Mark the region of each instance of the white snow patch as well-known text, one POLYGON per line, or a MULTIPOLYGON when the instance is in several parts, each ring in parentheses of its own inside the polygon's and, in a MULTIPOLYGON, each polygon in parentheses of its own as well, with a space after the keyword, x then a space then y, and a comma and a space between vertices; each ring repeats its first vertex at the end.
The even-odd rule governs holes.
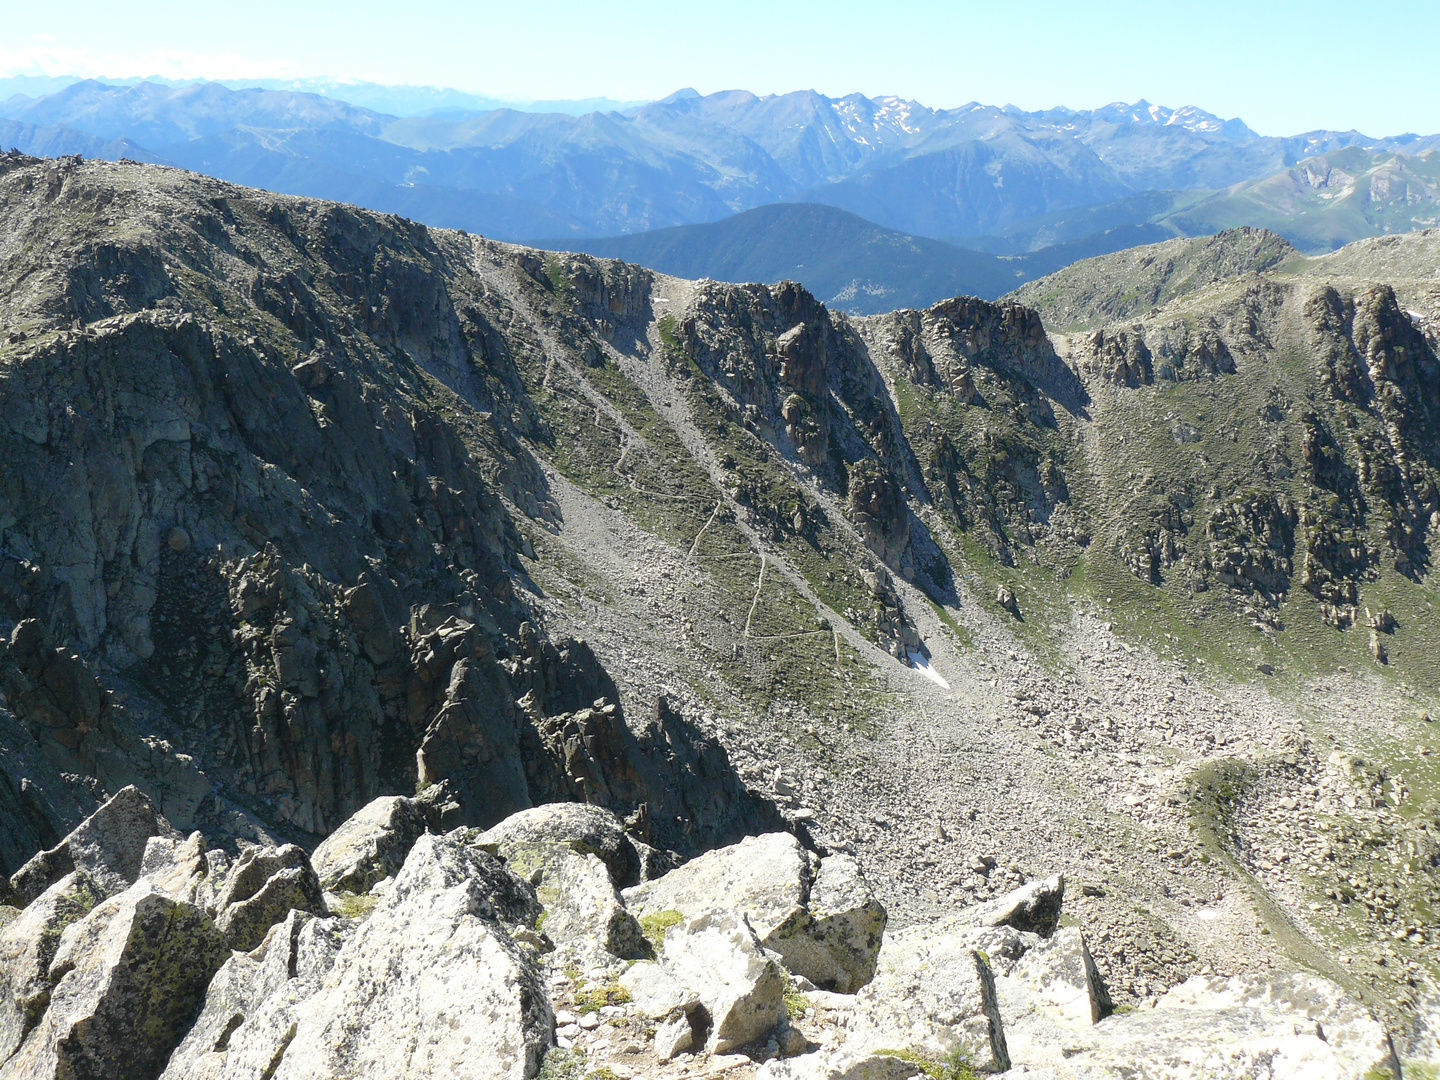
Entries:
POLYGON ((944 689, 948 690, 952 687, 944 678, 931 667, 927 659, 921 653, 910 651, 908 657, 917 672, 944 689))

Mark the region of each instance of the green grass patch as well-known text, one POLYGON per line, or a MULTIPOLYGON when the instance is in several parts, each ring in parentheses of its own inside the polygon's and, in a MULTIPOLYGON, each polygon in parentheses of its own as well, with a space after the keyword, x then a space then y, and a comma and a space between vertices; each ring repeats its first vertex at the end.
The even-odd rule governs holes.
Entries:
POLYGON ((615 981, 602 986, 594 987, 577 993, 575 997, 576 1011, 581 1015, 599 1011, 602 1007, 625 1004, 631 1001, 631 996, 628 990, 615 981))
POLYGON ((380 898, 370 893, 362 894, 343 894, 331 907, 332 913, 341 917, 349 919, 362 920, 367 919, 378 905, 380 898))
POLYGON ((679 911, 671 909, 641 916, 639 922, 643 933, 657 953, 662 949, 666 932, 672 927, 684 921, 685 916, 679 911))
POLYGON ((800 1018, 811 1006, 811 1002, 808 996, 799 990, 793 981, 786 979, 783 997, 785 1008, 785 1015, 790 1018, 800 1018))
POLYGON ((924 1074, 934 1080, 980 1080, 980 1076, 973 1062, 973 1056, 963 1048, 957 1047, 941 1057, 914 1048, 906 1049, 879 1049, 876 1053, 897 1058, 918 1066, 924 1074))
POLYGON ((544 1059, 537 1080, 583 1080, 586 1070, 586 1057, 582 1050, 569 1049, 557 1048, 549 1050, 544 1059))

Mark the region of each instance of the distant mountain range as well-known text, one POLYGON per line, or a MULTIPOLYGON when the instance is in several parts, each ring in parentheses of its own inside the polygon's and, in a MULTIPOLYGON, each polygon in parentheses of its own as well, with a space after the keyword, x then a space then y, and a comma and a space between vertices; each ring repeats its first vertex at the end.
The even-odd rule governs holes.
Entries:
MULTIPOLYGON (((339 99, 357 106, 400 117, 423 115, 452 116, 502 108, 581 115, 589 112, 636 109, 649 102, 643 100, 623 101, 602 97, 578 99, 532 99, 489 96, 445 87, 381 84, 360 80, 314 77, 293 79, 217 79, 217 84, 232 90, 259 89, 308 93, 339 99)), ((85 80, 76 76, 47 76, 23 75, 0 77, 0 102, 15 96, 41 97, 51 95, 85 80)), ((200 79, 172 79, 156 76, 141 78, 103 78, 96 81, 111 85, 132 86, 146 82, 174 89, 208 82, 200 79)))
POLYGON ((1245 225, 1267 227, 1307 252, 1324 251, 1362 237, 1426 227, 1440 222, 1440 136, 1370 137, 1351 130, 1271 137, 1196 108, 1169 109, 1147 103, 1035 112, 981 105, 939 110, 894 97, 678 92, 658 102, 532 102, 525 111, 459 91, 314 79, 258 85, 36 79, 0 79, 0 144, 44 155, 72 154, 162 162, 275 191, 331 198, 511 241, 549 237, 548 246, 620 255, 690 277, 798 279, 837 306, 859 312, 900 304, 927 304, 957 290, 992 297, 1056 268, 1055 259, 1104 254, 1126 246, 1245 225))
POLYGON ((1199 109, 1166 109, 1143 102, 1088 111, 1057 109, 1037 113, 973 104, 947 111, 896 98, 828 97, 810 91, 760 97, 740 90, 701 96, 690 89, 638 108, 573 115, 510 109, 466 110, 464 97, 430 93, 439 115, 399 116, 317 93, 259 88, 235 90, 218 83, 114 85, 86 79, 44 96, 15 95, 0 103, 0 117, 44 127, 56 125, 108 142, 124 138, 159 159, 240 182, 297 193, 367 200, 372 206, 510 239, 548 235, 601 236, 711 221, 766 203, 801 200, 837 206, 879 224, 924 237, 974 237, 1001 233, 1038 216, 1122 200, 1144 192, 1214 190, 1275 176, 1314 156, 1356 147, 1368 154, 1415 153, 1440 146, 1438 137, 1373 139, 1356 132, 1315 131, 1288 138, 1261 137, 1237 120, 1223 120, 1199 109))
POLYGON ((971 295, 992 299, 1078 260, 1168 238, 1171 234, 1159 225, 1127 225, 1023 255, 999 256, 888 229, 835 207, 808 203, 778 203, 750 210, 719 221, 606 238, 538 241, 536 246, 571 250, 638 263, 678 277, 775 283, 787 279, 801 282, 832 309, 870 315, 904 307, 923 308, 950 296, 971 295))

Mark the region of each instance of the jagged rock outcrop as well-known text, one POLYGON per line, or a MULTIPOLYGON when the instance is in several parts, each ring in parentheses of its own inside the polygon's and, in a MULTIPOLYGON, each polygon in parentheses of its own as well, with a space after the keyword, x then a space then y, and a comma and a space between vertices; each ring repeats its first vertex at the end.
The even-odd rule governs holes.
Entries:
POLYGON ((222 936, 201 908, 170 896, 144 881, 96 905, 88 914, 66 928, 48 970, 51 987, 45 1010, 18 1049, 0 1068, 4 1080, 38 1080, 46 1078, 156 1077, 198 1011, 211 977, 225 959, 226 949, 222 936))
POLYGON ((1401 1069, 1388 1036, 1372 1016, 1328 980, 1296 973, 1277 976, 1197 977, 1169 991, 1152 1010, 1113 1017, 1085 1038, 1074 1039, 1057 1070, 1089 1080, 1135 1077, 1159 1080, 1191 1080, 1220 1075, 1259 1080, 1263 1077, 1401 1077, 1401 1069))
POLYGON ((508 927, 531 927, 541 911, 532 890, 492 857, 457 838, 426 835, 417 840, 390 892, 335 956, 334 964, 317 993, 296 1010, 295 1033, 272 1075, 278 1080, 365 1073, 443 1077, 477 1076, 525 1080, 535 1074, 553 1032, 553 1012, 530 953, 512 939, 508 927))
POLYGON ((294 909, 323 915, 326 909, 319 882, 307 856, 296 845, 286 845, 278 849, 248 848, 232 865, 214 901, 217 927, 232 950, 247 951, 258 946, 273 925, 281 921, 294 909))
POLYGON ((661 952, 661 965, 676 982, 697 994, 706 1014, 709 1031, 707 1050, 722 1054, 752 1042, 773 1030, 783 1014, 784 977, 779 965, 767 952, 745 916, 732 910, 708 912, 675 925, 666 934, 661 952))
MULTIPOLYGON (((1388 1035, 1366 1010, 1329 981, 1308 975, 1197 977, 1171 990, 1148 1010, 1117 1014, 1080 928, 1058 926, 1065 887, 1057 874, 940 920, 883 933, 883 908, 873 929, 879 952, 860 952, 866 982, 853 994, 810 989, 788 1017, 786 971, 820 963, 800 943, 842 967, 853 937, 858 918, 878 908, 853 858, 837 854, 818 861, 786 834, 759 837, 709 853, 621 896, 612 875, 634 873, 636 863, 619 820, 594 808, 563 806, 525 810, 484 835, 468 828, 416 836, 398 871, 331 915, 318 900, 319 882, 298 848, 247 848, 232 860, 195 833, 182 841, 154 814, 131 821, 131 836, 146 840, 137 879, 111 895, 78 868, 53 884, 0 930, 0 1077, 274 1078, 328 1080, 362 1074, 529 1079, 538 1071, 560 1016, 562 1044, 598 1020, 555 1011, 548 987, 566 985, 577 960, 592 965, 583 998, 616 1024, 639 1023, 657 1062, 685 1053, 782 1055, 761 1069, 767 1080, 900 1080, 950 1061, 1001 1072, 1012 1064, 1101 1080, 1128 1076, 1196 1078, 1219 1063, 1239 1076, 1274 1065, 1278 1075, 1358 1076, 1397 1068, 1388 1035), (627 965, 622 957, 651 952, 636 920, 642 904, 675 904, 647 917, 657 958, 627 965)), ((385 801, 340 833, 367 841, 339 849, 370 859, 376 836, 412 807, 385 801)))
MULTIPOLYGON (((7 329, 0 387, 0 453, 10 465, 0 482, 0 632, 19 635, 0 660, 0 729, 13 711, 22 728, 10 752, 44 760, 0 783, 0 806, 30 849, 51 845, 94 807, 83 784, 69 794, 51 773, 97 778, 103 791, 138 783, 183 827, 234 828, 238 802, 245 838, 265 842, 264 823, 323 836, 378 795, 411 795, 418 785, 444 780, 467 823, 483 827, 541 800, 585 798, 627 813, 666 805, 665 828, 692 828, 679 784, 626 727, 613 685, 585 646, 521 631, 529 613, 511 578, 520 541, 509 506, 542 522, 557 517, 537 461, 519 440, 543 433, 521 373, 537 352, 529 303, 578 328, 566 341, 606 341, 648 311, 648 273, 570 259, 566 315, 545 267, 515 253, 503 262, 525 284, 506 300, 471 262, 485 243, 338 206, 264 195, 177 172, 133 173, 134 165, 8 157, 0 171, 0 215, 6 236, 42 236, 56 263, 32 268, 26 246, 0 245, 0 281, 28 283, 0 306, 7 329), (134 227, 117 243, 89 216, 95 208, 134 227), (127 734, 135 727, 181 733, 185 750, 127 734), (45 778, 43 799, 20 783, 45 778), (611 711, 579 715, 604 696, 611 711), (101 688, 121 680, 124 703, 101 688)), ((680 756, 709 755, 718 781, 727 768, 676 715, 662 736, 680 756)), ((744 806, 743 786, 729 785, 725 800, 744 806)))
POLYGON ((0 1059, 8 1060, 40 1018, 49 1003, 54 986, 49 971, 65 929, 85 916, 103 897, 102 890, 81 871, 75 871, 51 885, 0 933, 0 1059))
POLYGON ((296 1033, 296 1008, 316 993, 353 927, 341 919, 319 919, 302 912, 292 912, 285 921, 274 925, 260 945, 249 953, 232 953, 212 979, 202 1009, 186 1037, 172 1053, 160 1080, 218 1080, 228 1077, 260 1077, 279 1063, 296 1033))
POLYGON ((913 928, 887 936, 873 980, 857 993, 850 1037, 854 1044, 872 1049, 912 1047, 941 1059, 957 1049, 986 1070, 1004 1072, 1011 1066, 988 950, 997 934, 986 930, 933 933, 927 928, 913 928))
POLYGON ((625 907, 608 867, 595 855, 576 851, 571 845, 552 841, 520 840, 490 841, 485 833, 476 843, 495 848, 508 867, 535 887, 536 897, 545 909, 537 927, 558 946, 583 956, 598 949, 623 959, 641 959, 651 952, 638 921, 625 907))
POLYGON ((598 807, 576 803, 553 803, 516 813, 485 832, 480 839, 481 843, 498 845, 502 851, 509 846, 526 843, 559 844, 579 854, 595 856, 604 864, 615 887, 626 888, 639 884, 647 858, 642 849, 625 831, 623 823, 613 814, 598 807))
POLYGON ((34 856, 10 877, 10 894, 23 906, 39 895, 54 882, 77 870, 81 871, 103 895, 108 896, 123 890, 139 877, 145 859, 147 844, 152 836, 178 841, 180 835, 142 792, 132 786, 123 789, 88 817, 57 846, 34 856))

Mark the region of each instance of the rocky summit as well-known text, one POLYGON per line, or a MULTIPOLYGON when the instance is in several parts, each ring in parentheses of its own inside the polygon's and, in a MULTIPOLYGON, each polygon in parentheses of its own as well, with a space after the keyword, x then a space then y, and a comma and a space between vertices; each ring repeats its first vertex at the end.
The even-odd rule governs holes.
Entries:
POLYGON ((500 1077, 516 1080, 964 1080, 985 1074, 1117 1080, 1428 1076, 1440 1067, 1440 636, 1431 564, 1440 515, 1440 231, 1377 238, 1311 258, 1259 229, 1168 242, 1074 264, 995 303, 969 298, 860 318, 830 311, 801 286, 686 281, 614 260, 532 250, 337 204, 270 194, 155 165, 0 155, 0 1079, 500 1077))

